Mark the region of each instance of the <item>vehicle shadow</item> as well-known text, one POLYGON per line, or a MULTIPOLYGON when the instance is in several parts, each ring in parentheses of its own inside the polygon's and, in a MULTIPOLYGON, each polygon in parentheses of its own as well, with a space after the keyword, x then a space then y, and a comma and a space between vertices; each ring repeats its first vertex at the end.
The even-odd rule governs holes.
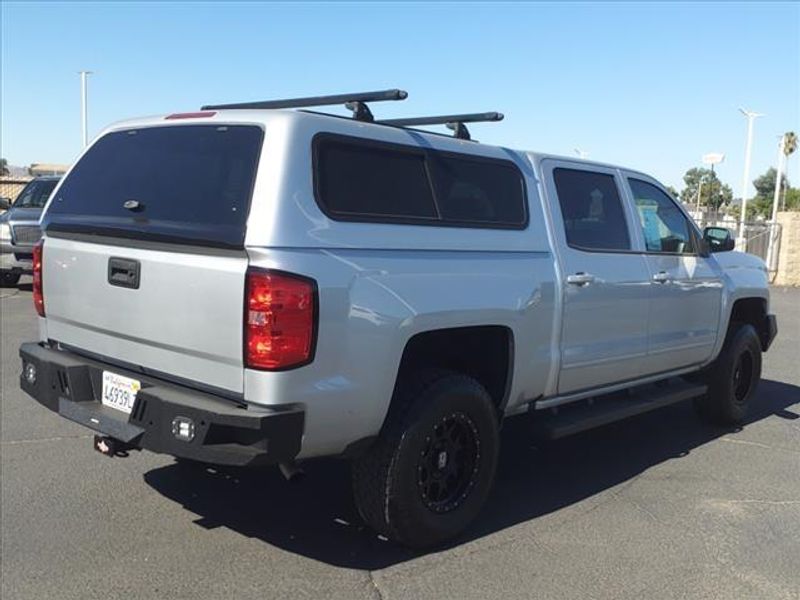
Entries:
POLYGON ((18 284, 0 287, 0 297, 9 297, 15 295, 20 291, 32 291, 32 283, 16 283, 18 284))
MULTIPOLYGON (((155 490, 200 516, 194 523, 205 528, 226 527, 248 537, 256 538, 277 547, 336 566, 369 570, 380 569, 421 555, 379 538, 363 525, 352 502, 348 464, 340 460, 328 459, 308 462, 306 478, 296 483, 286 483, 277 469, 249 470, 171 464, 145 473, 144 480, 155 490)), ((686 456, 694 449, 734 430, 705 426, 695 416, 690 403, 683 403, 555 442, 534 444, 530 436, 530 423, 524 418, 510 419, 504 428, 503 444, 495 487, 480 517, 451 547, 566 507, 627 480, 664 461, 686 456)), ((756 404, 747 424, 772 416, 789 419, 800 419, 800 387, 767 379, 760 384, 756 404)))

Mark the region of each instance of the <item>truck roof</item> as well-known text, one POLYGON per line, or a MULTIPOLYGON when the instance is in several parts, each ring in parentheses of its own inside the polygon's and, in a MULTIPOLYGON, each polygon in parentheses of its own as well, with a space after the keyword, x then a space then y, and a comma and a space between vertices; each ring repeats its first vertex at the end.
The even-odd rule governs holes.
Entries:
POLYGON ((497 151, 528 156, 530 160, 536 163, 546 159, 552 159, 606 168, 623 168, 629 171, 636 171, 624 166, 576 157, 524 149, 512 148, 479 141, 458 139, 448 134, 378 122, 366 122, 353 119, 345 115, 338 115, 307 110, 283 109, 238 109, 234 110, 216 110, 194 111, 146 116, 118 121, 108 126, 100 135, 113 131, 146 127, 218 123, 256 124, 267 128, 273 126, 285 126, 291 123, 305 122, 322 130, 326 128, 326 123, 337 122, 337 131, 343 128, 348 130, 355 136, 369 138, 374 131, 390 129, 406 133, 407 143, 414 145, 430 144, 440 148, 469 153, 497 155, 497 151))

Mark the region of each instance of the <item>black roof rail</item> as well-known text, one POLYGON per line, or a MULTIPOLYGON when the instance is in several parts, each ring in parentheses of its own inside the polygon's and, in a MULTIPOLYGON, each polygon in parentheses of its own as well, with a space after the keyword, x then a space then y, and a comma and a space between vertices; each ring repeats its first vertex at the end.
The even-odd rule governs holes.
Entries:
POLYGON ((202 106, 201 110, 263 109, 278 109, 308 107, 343 104, 353 112, 353 119, 372 122, 374 118, 365 102, 393 101, 406 99, 408 95, 406 91, 398 89, 376 91, 289 99, 249 102, 228 104, 208 105, 202 106))
POLYGON ((461 139, 470 140, 471 137, 467 127, 463 124, 477 122, 495 122, 503 120, 504 114, 497 112, 487 112, 483 113, 476 113, 422 117, 415 117, 383 120, 376 122, 380 124, 403 127, 445 124, 450 129, 454 131, 454 137, 461 139))

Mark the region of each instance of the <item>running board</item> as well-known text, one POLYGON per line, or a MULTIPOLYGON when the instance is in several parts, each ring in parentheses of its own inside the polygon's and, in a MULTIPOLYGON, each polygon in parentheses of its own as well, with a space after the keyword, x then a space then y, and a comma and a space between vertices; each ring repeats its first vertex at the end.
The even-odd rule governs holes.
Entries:
POLYGON ((689 383, 677 378, 591 399, 555 409, 551 412, 543 412, 536 414, 535 429, 537 435, 547 439, 557 439, 618 421, 669 405, 688 400, 704 395, 708 389, 706 385, 689 383))

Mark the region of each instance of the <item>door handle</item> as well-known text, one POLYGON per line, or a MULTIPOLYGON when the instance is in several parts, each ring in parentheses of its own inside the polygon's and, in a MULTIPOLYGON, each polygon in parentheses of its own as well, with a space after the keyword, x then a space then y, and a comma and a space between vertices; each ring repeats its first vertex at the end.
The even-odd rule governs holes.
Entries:
POLYGON ((114 286, 136 289, 139 289, 140 265, 139 261, 114 257, 110 257, 108 264, 108 283, 114 286))
POLYGON ((575 274, 567 276, 566 281, 569 284, 582 286, 587 285, 595 281, 595 278, 592 274, 581 272, 575 274))
POLYGON ((659 273, 654 274, 652 278, 654 282, 659 283, 670 283, 671 279, 668 273, 664 271, 657 272, 659 273))

